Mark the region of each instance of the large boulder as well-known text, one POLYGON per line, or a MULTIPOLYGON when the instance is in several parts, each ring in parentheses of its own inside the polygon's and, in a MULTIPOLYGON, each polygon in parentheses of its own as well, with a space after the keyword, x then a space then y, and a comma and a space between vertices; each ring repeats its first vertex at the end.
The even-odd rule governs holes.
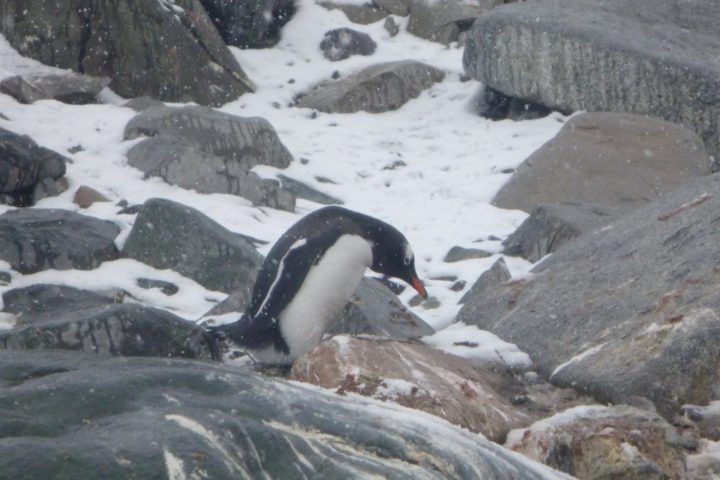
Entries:
POLYGON ((402 340, 414 339, 433 334, 434 330, 422 319, 404 307, 402 303, 392 291, 380 282, 372 278, 364 277, 340 317, 326 333, 333 334, 338 334, 342 333, 352 335, 368 334, 402 340))
POLYGON ((284 210, 294 211, 295 203, 294 198, 291 194, 280 188, 277 181, 265 180, 248 168, 241 160, 219 156, 203 152, 177 138, 168 136, 148 138, 133 147, 127 152, 128 164, 144 172, 147 177, 156 176, 171 184, 202 193, 227 193, 241 196, 249 200, 255 205, 267 206, 284 210))
POLYGON ((379 113, 397 109, 429 88, 434 84, 443 80, 444 71, 417 61, 397 61, 370 66, 358 72, 335 81, 322 83, 300 98, 297 105, 303 108, 310 108, 329 113, 352 113, 360 111, 379 113))
POLYGON ((43 284, 36 284, 28 287, 18 288, 7 291, 2 294, 3 312, 9 313, 16 317, 16 326, 32 324, 42 324, 61 316, 115 303, 117 299, 114 295, 101 294, 89 291, 61 285, 43 284))
POLYGON ((584 389, 602 401, 652 403, 665 415, 674 415, 683 403, 704 404, 710 400, 717 383, 720 364, 720 287, 720 244, 716 239, 720 201, 720 176, 713 175, 680 188, 600 229, 574 239, 537 266, 530 277, 498 285, 468 299, 458 315, 459 320, 493 332, 505 340, 516 344, 530 355, 541 373, 550 377, 554 383, 584 389))
POLYGON ((106 261, 117 259, 120 255, 114 242, 120 231, 119 227, 113 223, 65 210, 53 209, 22 209, 8 212, 0 216, 0 259, 8 262, 13 269, 26 274, 48 269, 66 270, 71 269, 91 270, 106 261))
POLYGON ((221 105, 254 88, 212 24, 198 0, 141 0, 137 1, 113 0, 98 3, 91 0, 71 0, 60 2, 49 2, 42 0, 1 0, 0 5, 0 31, 21 55, 33 58, 45 64, 69 69, 90 75, 111 78, 111 89, 125 97, 148 95, 165 101, 180 102, 194 101, 206 105, 221 105))
POLYGON ((618 212, 627 212, 693 179, 710 173, 711 160, 699 138, 684 127, 661 120, 637 115, 612 113, 584 113, 570 118, 556 136, 545 144, 520 165, 511 178, 494 197, 493 204, 502 208, 523 210, 530 213, 537 205, 564 202, 594 204, 613 208, 618 212))
MULTIPOLYGON (((36 305, 34 315, 19 317, 23 323, 10 330, 0 332, 0 348, 15 350, 42 349, 81 351, 104 355, 178 357, 207 359, 216 358, 213 340, 203 328, 166 311, 133 304, 108 304, 78 309, 78 301, 68 307, 62 304, 61 299, 50 299, 45 309, 36 305)), ((88 299, 85 303, 93 301, 88 299)))
POLYGON ((96 103, 96 98, 102 89, 109 85, 111 79, 95 77, 69 72, 57 73, 59 74, 39 73, 27 77, 13 76, 0 81, 0 92, 9 94, 22 103, 29 104, 41 99, 52 99, 71 104, 83 104, 96 103))
POLYGON ((33 189, 36 185, 47 179, 58 179, 66 173, 66 164, 69 159, 49 149, 40 146, 28 136, 20 135, 0 127, 0 196, 7 203, 20 206, 31 205, 34 201, 33 189))
POLYGON ((569 477, 433 417, 364 398, 349 399, 262 376, 247 370, 190 360, 146 358, 103 358, 68 352, 0 352, 0 470, 5 477, 20 480, 45 478, 80 480, 134 478, 362 478, 375 477, 401 479, 483 478, 489 480, 549 480, 569 477))
POLYGON ((242 0, 200 0, 211 20, 217 28, 225 43, 242 48, 265 48, 273 46, 279 41, 282 27, 290 20, 296 9, 293 0, 267 0, 260 2, 250 2, 242 0))
POLYGON ((623 0, 533 0, 498 7, 480 17, 475 23, 466 44, 463 63, 466 71, 475 79, 506 94, 563 111, 615 111, 651 115, 685 125, 702 137, 709 151, 717 158, 720 148, 720 56, 707 53, 720 51, 720 35, 716 26, 720 21, 720 5, 714 0, 641 0, 630 2, 623 0))
POLYGON ((250 242, 226 229, 196 209, 166 199, 154 198, 146 201, 139 212, 132 229, 125 243, 122 254, 126 258, 131 258, 159 269, 172 269, 209 289, 228 293, 238 289, 249 292, 263 259, 250 242))
POLYGON ((273 126, 265 119, 258 117, 240 117, 205 107, 188 106, 186 107, 161 107, 147 109, 132 118, 125 127, 124 139, 132 139, 144 136, 158 136, 169 137, 180 144, 191 145, 200 151, 239 162, 247 169, 259 164, 282 168, 286 168, 290 163, 293 157, 280 140, 273 126))
POLYGON ((685 479, 684 442, 673 426, 655 413, 626 406, 583 406, 568 410, 534 424, 529 428, 511 432, 505 445, 512 450, 520 452, 531 458, 582 479, 685 479))
POLYGON ((503 3, 503 0, 413 0, 410 5, 407 31, 419 37, 429 40, 436 41, 445 45, 458 40, 461 32, 467 30, 472 24, 475 18, 485 13, 498 4, 503 3))

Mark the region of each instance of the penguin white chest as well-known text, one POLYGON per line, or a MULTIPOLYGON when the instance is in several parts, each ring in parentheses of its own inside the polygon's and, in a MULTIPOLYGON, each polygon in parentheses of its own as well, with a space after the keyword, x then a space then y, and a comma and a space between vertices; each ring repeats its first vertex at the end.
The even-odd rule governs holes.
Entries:
POLYGON ((311 267, 298 292, 280 316, 280 327, 284 338, 290 350, 290 357, 294 359, 312 349, 320 340, 324 332, 337 318, 357 287, 365 271, 372 263, 372 250, 370 242, 357 235, 341 235, 316 264, 311 267))

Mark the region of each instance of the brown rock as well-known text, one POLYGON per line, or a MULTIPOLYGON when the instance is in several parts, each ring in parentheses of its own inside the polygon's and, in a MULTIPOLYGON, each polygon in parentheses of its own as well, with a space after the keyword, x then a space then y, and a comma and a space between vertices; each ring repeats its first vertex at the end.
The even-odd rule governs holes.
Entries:
POLYGON ((423 345, 365 337, 359 338, 337 336, 325 342, 295 362, 289 378, 334 389, 340 394, 351 392, 393 402, 430 413, 475 432, 480 432, 492 440, 502 441, 510 429, 529 424, 536 419, 548 414, 548 405, 553 402, 557 405, 566 406, 578 401, 578 397, 548 386, 555 393, 543 392, 541 387, 533 386, 530 392, 506 374, 478 368, 461 358, 423 345))
POLYGON ((699 137, 682 126, 654 118, 622 113, 585 113, 570 118, 557 135, 530 156, 517 170, 493 200, 493 204, 502 208, 523 210, 529 213, 539 204, 566 202, 576 202, 601 205, 615 208, 620 212, 625 212, 646 204, 651 200, 693 179, 710 173, 711 160, 699 137))
POLYGON ((571 409, 534 424, 529 428, 510 432, 505 446, 536 460, 582 479, 655 479, 664 478, 685 479, 684 454, 681 438, 671 425, 655 413, 626 406, 585 406, 571 409))
POLYGON ((75 193, 73 198, 73 202, 81 208, 86 208, 90 207, 93 203, 100 202, 109 202, 110 200, 98 191, 84 185, 79 187, 75 193))

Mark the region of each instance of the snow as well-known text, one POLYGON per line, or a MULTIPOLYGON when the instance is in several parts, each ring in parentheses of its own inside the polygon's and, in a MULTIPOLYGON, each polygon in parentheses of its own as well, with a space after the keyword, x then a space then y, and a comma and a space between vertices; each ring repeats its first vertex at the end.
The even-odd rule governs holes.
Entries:
POLYGON ((598 352, 604 347, 605 343, 601 343, 585 350, 582 352, 574 356, 567 361, 557 366, 552 373, 550 377, 551 379, 567 366, 580 361, 587 357, 591 356, 598 352))
MULTIPOLYGON (((439 330, 453 323, 463 293, 449 290, 454 278, 470 285, 499 258, 500 242, 489 237, 505 238, 527 217, 524 212, 498 209, 489 202, 509 177, 507 169, 515 168, 536 149, 555 135, 566 119, 558 113, 533 121, 491 121, 480 117, 472 110, 480 83, 463 79, 462 48, 444 46, 418 38, 405 31, 407 20, 399 17, 400 33, 392 38, 379 22, 368 25, 351 24, 340 10, 328 11, 310 0, 299 0, 294 18, 284 27, 281 42, 273 49, 231 50, 258 89, 222 107, 221 111, 242 116, 260 116, 269 120, 295 159, 285 171, 261 165, 254 170, 265 178, 285 174, 344 201, 346 207, 376 216, 396 226, 407 236, 415 253, 417 270, 431 296, 440 301, 440 308, 409 307, 433 327, 439 330), (419 60, 445 70, 446 78, 401 108, 387 113, 324 114, 290 106, 296 96, 337 71, 343 76, 377 63, 409 59, 419 60), (348 27, 368 34, 379 44, 375 54, 331 62, 324 58, 318 46, 327 30, 348 27), (455 245, 495 252, 491 257, 452 263, 442 262, 446 252, 455 245), (383 169, 401 159, 405 166, 383 169), (319 177, 330 179, 335 183, 320 182, 319 177)), ((166 184, 158 178, 148 178, 127 164, 126 151, 141 140, 123 141, 123 129, 136 112, 118 105, 124 100, 108 89, 101 94, 107 104, 79 106, 46 100, 25 106, 0 93, 0 112, 10 120, 0 119, 0 127, 31 136, 36 142, 70 157, 67 174, 69 191, 38 202, 37 208, 62 208, 116 222, 122 230, 117 242, 121 246, 131 229, 135 216, 118 214, 121 199, 134 206, 156 196, 193 206, 230 230, 271 242, 260 250, 264 255, 279 236, 300 217, 322 205, 299 199, 296 214, 253 206, 244 198, 223 194, 202 194, 166 184), (112 200, 80 210, 71 200, 80 185, 91 186, 112 200)), ((0 286, 0 292, 37 282, 62 283, 100 291, 128 290, 136 302, 164 308, 188 319, 197 319, 224 297, 172 272, 154 270, 126 260, 109 263, 93 271, 46 272, 25 276, 13 272, 11 285, 0 286), (170 281, 181 288, 175 296, 138 288, 134 282, 140 276, 170 281)), ((459 324, 426 341, 461 355, 480 358, 500 357, 510 365, 530 365, 526 355, 492 335, 459 324), (474 349, 451 345, 459 335, 470 335, 479 345, 474 349)), ((0 77, 62 71, 19 56, 0 36, 0 77)), ((532 265, 522 259, 505 258, 513 276, 522 278, 532 265)), ((415 293, 410 287, 400 296, 405 305, 415 293)), ((12 326, 12 319, 0 318, 0 329, 12 326)), ((0 205, 0 214, 13 208, 0 205)))

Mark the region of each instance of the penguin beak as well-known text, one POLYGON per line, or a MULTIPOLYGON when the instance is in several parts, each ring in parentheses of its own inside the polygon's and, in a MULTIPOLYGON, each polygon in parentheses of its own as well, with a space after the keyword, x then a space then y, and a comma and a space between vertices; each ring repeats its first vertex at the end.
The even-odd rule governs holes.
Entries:
POLYGON ((417 275, 413 274, 411 277, 411 281, 409 282, 422 298, 425 299, 428 297, 427 291, 426 290, 420 279, 419 279, 417 275))

